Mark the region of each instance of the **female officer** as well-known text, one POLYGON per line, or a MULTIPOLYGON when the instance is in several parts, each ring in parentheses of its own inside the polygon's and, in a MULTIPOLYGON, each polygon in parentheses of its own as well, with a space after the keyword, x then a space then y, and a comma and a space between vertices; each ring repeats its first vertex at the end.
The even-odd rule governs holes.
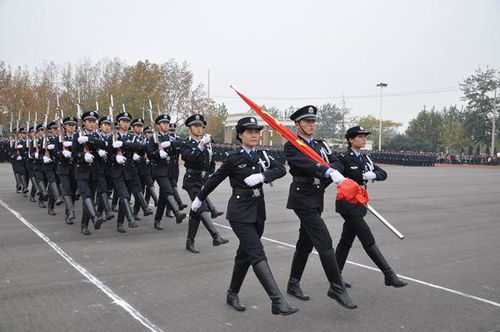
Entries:
POLYGON ((199 209, 206 198, 225 178, 229 176, 232 189, 232 195, 228 203, 227 215, 230 225, 240 242, 236 255, 230 287, 227 292, 227 303, 238 311, 244 311, 245 307, 240 303, 238 294, 249 267, 253 265, 253 270, 272 301, 272 313, 286 315, 296 313, 298 309, 290 305, 280 291, 270 270, 264 250, 260 239, 264 230, 264 222, 266 218, 262 184, 269 183, 276 179, 283 177, 286 173, 284 166, 270 158, 265 151, 257 151, 256 147, 260 138, 260 131, 264 128, 252 117, 246 117, 239 120, 236 127, 237 138, 242 144, 242 148, 229 153, 222 165, 208 180, 195 198, 191 207, 193 211, 199 209))
MULTIPOLYGON (((335 252, 339 269, 342 271, 350 249, 356 236, 358 237, 368 255, 377 266, 384 273, 386 286, 403 287, 408 284, 401 280, 391 268, 376 245, 375 240, 369 227, 363 219, 367 212, 367 208, 363 205, 350 203, 345 200, 336 200, 336 211, 341 214, 345 221, 343 227, 341 238, 335 252)), ((384 181, 387 177, 387 173, 382 169, 373 163, 368 155, 362 153, 361 149, 365 147, 367 136, 370 132, 366 131, 360 126, 349 128, 345 136, 348 142, 349 147, 345 154, 339 154, 335 164, 335 168, 346 177, 350 178, 360 185, 366 185, 369 180, 376 181, 384 181)))

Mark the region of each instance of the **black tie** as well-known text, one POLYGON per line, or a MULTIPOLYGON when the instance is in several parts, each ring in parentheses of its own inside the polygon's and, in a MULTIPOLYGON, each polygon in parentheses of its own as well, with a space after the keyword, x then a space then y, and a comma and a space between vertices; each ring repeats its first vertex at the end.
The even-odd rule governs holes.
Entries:
POLYGON ((251 150, 249 154, 251 159, 253 160, 254 158, 254 154, 255 154, 253 150, 251 150))

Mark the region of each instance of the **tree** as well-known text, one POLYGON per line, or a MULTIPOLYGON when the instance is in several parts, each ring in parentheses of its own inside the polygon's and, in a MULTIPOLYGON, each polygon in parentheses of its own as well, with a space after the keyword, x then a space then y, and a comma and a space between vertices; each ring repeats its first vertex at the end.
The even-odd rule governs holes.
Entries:
POLYGON ((469 76, 460 84, 463 95, 462 99, 468 103, 465 112, 465 129, 467 134, 475 144, 488 144, 491 138, 491 115, 493 103, 493 99, 490 95, 496 86, 500 86, 500 79, 494 69, 487 68, 484 72, 481 68, 478 68, 473 75, 469 76))
POLYGON ((205 118, 207 122, 206 132, 212 135, 214 141, 220 143, 224 141, 224 129, 225 131, 224 123, 227 117, 228 113, 226 105, 224 103, 220 104, 211 103, 207 109, 202 113, 205 118))
POLYGON ((337 106, 333 104, 328 103, 319 107, 316 121, 317 125, 316 136, 317 136, 323 139, 337 138, 342 136, 343 115, 341 111, 337 106))
MULTIPOLYGON (((379 124, 379 119, 378 119, 372 115, 370 115, 354 119, 354 124, 358 125, 371 132, 371 136, 373 140, 378 142, 379 124)), ((397 129, 403 125, 398 122, 391 120, 382 120, 382 147, 392 138, 397 135, 397 129)))
POLYGON ((433 147, 431 143, 425 140, 418 138, 413 138, 403 134, 398 134, 389 140, 385 146, 385 150, 404 151, 420 151, 429 152, 433 151, 433 147))
POLYGON ((418 114, 416 118, 412 119, 409 123, 409 125, 406 131, 406 135, 414 139, 419 139, 425 141, 427 141, 432 144, 432 151, 438 151, 440 143, 439 136, 442 126, 443 119, 441 114, 433 108, 429 112, 425 108, 418 114))
POLYGON ((451 106, 448 108, 445 107, 441 113, 442 122, 438 134, 439 140, 439 144, 445 148, 447 152, 459 152, 465 150, 469 145, 470 141, 466 132, 465 125, 465 114, 463 110, 459 110, 456 106, 451 106))

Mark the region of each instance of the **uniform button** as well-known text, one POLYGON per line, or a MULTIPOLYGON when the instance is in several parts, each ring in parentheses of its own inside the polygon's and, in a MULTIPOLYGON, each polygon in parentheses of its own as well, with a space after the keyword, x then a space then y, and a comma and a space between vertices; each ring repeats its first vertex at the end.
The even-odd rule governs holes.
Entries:
POLYGON ((319 189, 320 188, 318 184, 317 189, 319 189))
POLYGON ((238 199, 241 197, 238 195, 235 197, 238 199))
POLYGON ((299 188, 298 186, 296 189, 297 191, 301 189, 299 188))
POLYGON ((252 168, 254 171, 255 167, 255 166, 253 166, 252 168))

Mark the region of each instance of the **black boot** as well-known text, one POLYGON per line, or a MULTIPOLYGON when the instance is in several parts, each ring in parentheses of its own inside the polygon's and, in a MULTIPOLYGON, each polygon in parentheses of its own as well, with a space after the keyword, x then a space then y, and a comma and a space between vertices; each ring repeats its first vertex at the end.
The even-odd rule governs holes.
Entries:
POLYGON ((139 204, 143 211, 143 214, 145 217, 150 215, 153 214, 153 210, 149 208, 148 204, 146 202, 143 194, 142 191, 140 191, 134 194, 135 201, 139 204))
POLYGON ((287 287, 287 293, 299 299, 307 302, 310 298, 308 295, 304 294, 300 286, 300 281, 305 267, 308 259, 309 253, 299 252, 301 251, 295 251, 294 257, 293 257, 290 276, 287 287))
POLYGON ((121 207, 121 203, 120 206, 118 213, 117 222, 117 232, 122 233, 126 233, 126 229, 125 231, 123 224, 124 225, 125 212, 123 208, 121 207))
POLYGON ((38 191, 37 189, 36 182, 33 182, 32 180, 32 185, 29 197, 29 200, 32 202, 36 202, 36 195, 38 191))
POLYGON ((88 228, 88 225, 90 217, 87 211, 85 206, 83 206, 82 210, 81 229, 81 233, 84 235, 89 235, 91 234, 88 228))
POLYGON ((141 219, 138 215, 138 214, 140 210, 140 206, 138 202, 136 201, 134 202, 133 213, 133 217, 135 221, 140 221, 141 219))
POLYGON ((267 260, 263 260, 252 266, 257 277, 272 301, 272 314, 278 315, 276 314, 287 315, 292 314, 298 311, 298 309, 289 304, 285 296, 282 295, 277 285, 267 262, 267 260))
POLYGON ((49 196, 48 205, 48 214, 53 216, 56 215, 55 210, 54 212, 55 200, 52 195, 49 196))
POLYGON ((342 279, 336 260, 336 259, 333 247, 323 252, 319 252, 320 259, 324 270, 329 282, 330 282, 330 287, 327 294, 330 297, 334 299, 342 306, 349 309, 353 309, 358 308, 352 301, 348 294, 342 279))
POLYGON ((113 212, 119 212, 119 209, 117 208, 118 202, 118 196, 115 191, 113 194, 111 208, 113 212))
POLYGON ((40 191, 38 194, 39 198, 39 207, 42 208, 47 208, 47 207, 44 200, 43 195, 40 191))
MULTIPOLYGON (((180 211, 178 207, 177 203, 175 199, 172 195, 168 195, 167 197, 167 201, 176 218, 176 223, 181 223, 186 216, 186 213, 180 211)), ((168 205, 167 208, 168 210, 168 205)))
POLYGON ((154 220, 154 228, 157 230, 163 230, 163 227, 161 227, 161 221, 159 220, 154 220))
POLYGON ((207 204, 209 211, 210 209, 212 219, 214 219, 224 214, 223 212, 218 211, 214 204, 211 201, 208 197, 205 200, 205 201, 207 204))
POLYGON ((156 207, 158 206, 158 197, 154 189, 154 186, 151 185, 146 188, 146 194, 147 196, 146 201, 149 202, 149 198, 150 196, 153 200, 155 208, 156 207))
POLYGON ((21 193, 22 191, 22 184, 21 177, 20 173, 15 173, 16 187, 16 193, 21 193))
POLYGON ((179 193, 176 186, 172 188, 173 194, 173 195, 178 205, 180 211, 187 207, 187 205, 183 203, 179 193))
POLYGON ((406 286, 407 284, 405 281, 401 280, 391 268, 381 253, 376 244, 374 244, 369 247, 364 249, 368 255, 377 266, 384 274, 385 284, 387 286, 392 286, 397 288, 406 286))
POLYGON ((238 311, 245 311, 246 307, 241 303, 238 296, 241 286, 249 268, 250 264, 248 262, 236 264, 236 261, 233 268, 233 272, 230 286, 227 292, 227 296, 226 303, 231 306, 238 311))
POLYGON ((138 226, 135 222, 134 220, 132 211, 130 206, 130 202, 128 198, 123 198, 125 199, 120 199, 120 210, 123 210, 124 215, 128 222, 128 227, 131 228, 137 228, 138 226))
POLYGON ((27 197, 27 193, 29 192, 28 181, 25 174, 21 174, 21 178, 22 188, 23 197, 27 197))
POLYGON ((109 203, 109 197, 107 193, 108 192, 102 192, 100 196, 101 200, 100 200, 106 216, 105 220, 110 220, 114 218, 115 216, 112 212, 112 210, 109 203))
MULTIPOLYGON (((339 243, 335 251, 336 258, 339 269, 341 273, 342 273, 344 266, 350 250, 350 247, 340 242, 339 243)), ((346 288, 351 288, 351 284, 344 279, 344 283, 346 288)))
POLYGON ((56 182, 52 182, 51 184, 50 182, 50 187, 51 193, 55 200, 55 205, 58 206, 62 205, 64 202, 61 198, 61 197, 58 186, 56 182))
POLYGON ((186 250, 187 250, 193 253, 199 253, 199 251, 196 246, 195 243, 195 238, 199 225, 200 220, 196 217, 190 216, 189 221, 187 238, 186 245, 186 250))
POLYGON ((229 242, 230 241, 226 239, 221 236, 220 235, 214 225, 207 211, 204 211, 200 213, 200 218, 204 225, 207 229, 211 235, 213 239, 213 246, 218 246, 229 242))
POLYGON ((87 196, 83 201, 84 208, 88 215, 90 220, 94 225, 94 229, 99 230, 103 222, 103 218, 97 218, 97 215, 95 209, 94 204, 91 198, 87 196))
POLYGON ((38 188, 40 192, 42 195, 44 201, 47 201, 49 195, 46 189, 46 185, 45 185, 44 181, 39 181, 38 184, 38 188))
POLYGON ((74 204, 71 196, 66 195, 62 197, 65 203, 66 207, 66 209, 65 220, 67 224, 74 224, 75 215, 74 208, 74 204))

